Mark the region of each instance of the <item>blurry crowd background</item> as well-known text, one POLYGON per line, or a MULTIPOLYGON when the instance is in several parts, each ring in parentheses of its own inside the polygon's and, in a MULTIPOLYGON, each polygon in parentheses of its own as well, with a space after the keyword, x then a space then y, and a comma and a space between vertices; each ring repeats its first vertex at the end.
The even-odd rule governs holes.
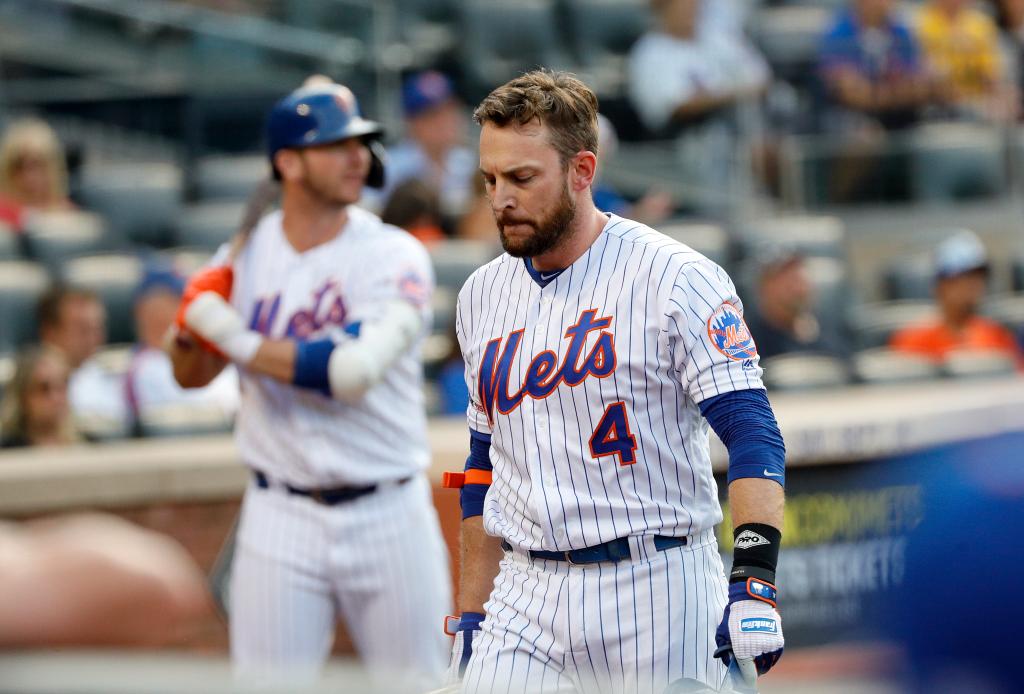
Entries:
POLYGON ((314 72, 352 86, 366 115, 388 126, 388 184, 362 203, 421 239, 432 253, 438 280, 434 323, 424 349, 431 412, 459 415, 467 401, 453 325, 455 294, 470 272, 501 251, 478 171, 471 109, 492 87, 536 65, 575 70, 597 89, 601 100, 601 177, 593 192, 600 208, 647 222, 720 262, 738 283, 770 387, 776 391, 1010 373, 1024 366, 1024 254, 1020 199, 1024 158, 1024 0, 896 2, 892 0, 393 0, 191 0, 0 0, 0 439, 5 447, 228 430, 237 402, 236 374, 229 372, 203 391, 181 392, 159 347, 186 277, 236 231, 249 192, 268 174, 260 130, 269 105, 314 72))

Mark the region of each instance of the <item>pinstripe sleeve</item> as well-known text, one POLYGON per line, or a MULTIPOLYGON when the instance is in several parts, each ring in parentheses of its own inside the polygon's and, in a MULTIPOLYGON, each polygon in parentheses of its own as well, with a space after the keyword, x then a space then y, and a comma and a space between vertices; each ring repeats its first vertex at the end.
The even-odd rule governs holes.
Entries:
POLYGON ((742 303, 730 278, 720 267, 705 259, 688 263, 682 267, 669 294, 664 319, 674 366, 680 375, 681 382, 694 402, 699 403, 707 398, 733 391, 764 388, 756 346, 744 321, 742 303))
POLYGON ((480 399, 479 390, 479 351, 473 343, 473 323, 472 286, 475 278, 470 278, 459 295, 456 310, 456 333, 465 364, 465 379, 469 394, 469 403, 467 409, 467 419, 470 429, 490 436, 491 428, 480 399))

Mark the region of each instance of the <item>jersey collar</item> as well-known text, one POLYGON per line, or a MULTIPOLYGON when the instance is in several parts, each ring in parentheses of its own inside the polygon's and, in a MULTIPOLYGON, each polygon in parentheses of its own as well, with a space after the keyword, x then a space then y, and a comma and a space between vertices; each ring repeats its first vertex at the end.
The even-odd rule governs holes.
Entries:
POLYGON ((527 257, 523 259, 524 265, 531 278, 541 287, 545 287, 557 278, 565 269, 561 269, 543 272, 536 270, 533 265, 531 258, 527 257))

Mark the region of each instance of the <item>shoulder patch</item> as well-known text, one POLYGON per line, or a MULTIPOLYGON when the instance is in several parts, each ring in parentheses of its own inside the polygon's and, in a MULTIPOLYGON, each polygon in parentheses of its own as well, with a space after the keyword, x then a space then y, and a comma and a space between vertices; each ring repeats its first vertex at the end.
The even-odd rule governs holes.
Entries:
POLYGON ((723 303, 712 315, 707 322, 707 332, 709 340, 719 351, 730 359, 737 361, 742 361, 753 358, 757 353, 754 341, 738 309, 730 303, 723 303))

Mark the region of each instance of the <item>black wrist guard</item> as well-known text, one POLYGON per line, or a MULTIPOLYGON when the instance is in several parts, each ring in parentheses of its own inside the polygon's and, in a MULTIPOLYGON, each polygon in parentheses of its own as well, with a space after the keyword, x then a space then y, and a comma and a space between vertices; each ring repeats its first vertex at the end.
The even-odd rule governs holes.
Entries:
POLYGON ((730 583, 745 581, 751 577, 774 584, 781 537, 781 531, 769 525, 756 523, 746 523, 734 529, 734 544, 733 565, 729 578, 730 583))

